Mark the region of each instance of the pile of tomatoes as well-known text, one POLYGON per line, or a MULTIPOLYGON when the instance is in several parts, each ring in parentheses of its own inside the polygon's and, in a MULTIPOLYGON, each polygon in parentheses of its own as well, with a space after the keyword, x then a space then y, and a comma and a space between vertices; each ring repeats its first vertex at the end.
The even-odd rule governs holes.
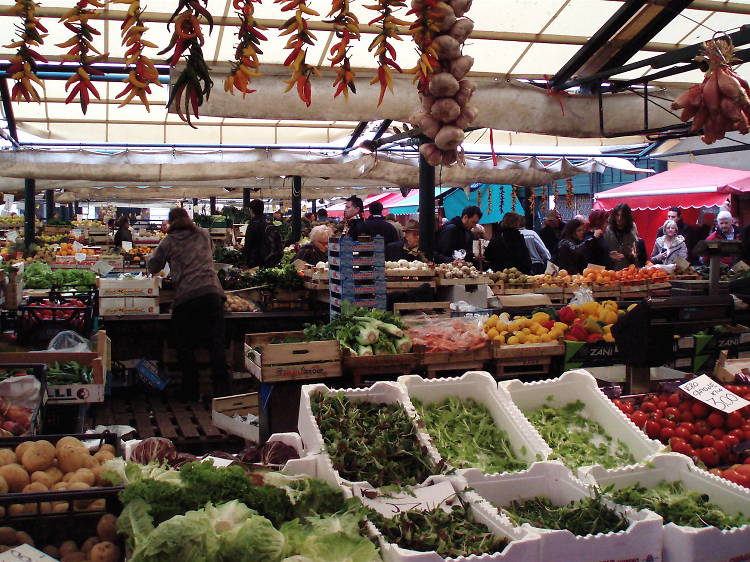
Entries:
POLYGON ((73 319, 74 323, 78 318, 74 318, 78 311, 71 309, 79 309, 86 308, 86 304, 78 299, 72 299, 62 303, 51 302, 48 298, 38 302, 29 303, 28 307, 39 309, 32 318, 34 320, 56 320, 61 321, 73 319))
MULTIPOLYGON (((681 392, 671 393, 650 394, 640 397, 613 399, 614 403, 630 420, 650 437, 670 446, 672 451, 683 454, 703 463, 708 468, 729 465, 743 464, 750 465, 750 405, 727 415, 681 392)), ((750 401, 750 385, 724 385, 728 390, 750 401)), ((750 476, 743 468, 737 479, 743 485, 750 487, 750 476)))

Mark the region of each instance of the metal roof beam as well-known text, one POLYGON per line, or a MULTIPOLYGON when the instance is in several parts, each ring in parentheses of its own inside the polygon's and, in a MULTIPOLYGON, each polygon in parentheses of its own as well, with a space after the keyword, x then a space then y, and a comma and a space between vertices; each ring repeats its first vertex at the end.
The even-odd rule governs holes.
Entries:
MULTIPOLYGON (((750 15, 750 4, 746 3, 718 0, 693 0, 692 4, 688 7, 692 10, 726 13, 743 14, 750 15)), ((669 0, 649 0, 650 3, 657 5, 665 5, 669 0)), ((626 2, 629 0, 609 0, 612 1, 626 2)))

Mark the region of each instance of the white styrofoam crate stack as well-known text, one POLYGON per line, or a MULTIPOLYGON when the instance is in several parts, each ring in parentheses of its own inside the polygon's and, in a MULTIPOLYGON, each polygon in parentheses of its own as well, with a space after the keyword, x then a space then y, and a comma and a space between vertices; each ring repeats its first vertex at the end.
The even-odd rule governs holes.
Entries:
MULTIPOLYGON (((530 464, 547 459, 551 451, 537 431, 512 402, 498 392, 496 380, 487 372, 474 371, 466 373, 460 377, 427 379, 414 375, 401 376, 398 380, 408 395, 407 399, 415 398, 426 405, 453 397, 472 399, 487 407, 497 427, 506 431, 513 449, 517 456, 530 464)), ((439 455, 436 447, 430 442, 435 451, 439 455)), ((429 438, 429 427, 426 431, 429 438)))
MULTIPOLYGON (((650 489, 663 481, 682 481, 686 489, 705 494, 727 514, 742 513, 750 517, 750 490, 698 468, 688 457, 677 453, 662 453, 651 456, 644 464, 609 470, 594 466, 586 472, 585 477, 591 482, 603 487, 613 485, 617 489, 636 483, 650 489)), ((722 531, 716 527, 691 528, 668 523, 663 526, 663 562, 680 562, 731 561, 750 560, 750 525, 722 531)))
MULTIPOLYGON (((329 395, 341 393, 348 398, 357 401, 392 404, 399 403, 406 409, 408 415, 414 420, 416 415, 403 388, 396 382, 378 382, 368 388, 344 389, 331 389, 323 384, 304 385, 301 390, 298 429, 304 443, 306 455, 319 454, 325 458, 324 464, 335 476, 336 480, 343 485, 357 484, 367 487, 372 487, 368 482, 353 482, 343 479, 334 468, 330 458, 327 454, 324 440, 312 411, 311 400, 311 394, 318 392, 329 395)), ((416 437, 427 450, 428 456, 436 467, 440 461, 440 457, 430 443, 427 435, 417 429, 415 424, 416 437)))
POLYGON ((595 378, 583 369, 565 372, 561 377, 542 381, 525 383, 516 379, 499 383, 500 393, 511 400, 523 412, 530 412, 542 407, 546 404, 558 408, 579 400, 586 405, 580 414, 599 423, 607 434, 612 438, 613 449, 618 440, 625 444, 638 462, 664 449, 663 443, 648 438, 599 390, 595 378))
MULTIPOLYGON (((520 528, 539 534, 539 560, 543 562, 557 562, 562 561, 591 562, 610 560, 657 561, 661 559, 662 543, 662 518, 649 511, 637 511, 629 507, 609 505, 624 516, 630 524, 624 531, 577 536, 567 530, 538 529, 524 523, 520 528)), ((476 470, 467 470, 462 475, 469 487, 481 497, 497 508, 507 507, 514 500, 524 501, 539 496, 547 497, 554 505, 561 506, 592 495, 592 491, 583 481, 579 480, 560 462, 535 463, 528 471, 498 475, 485 475, 476 470)), ((513 525, 509 516, 498 509, 497 516, 506 524, 513 525)))

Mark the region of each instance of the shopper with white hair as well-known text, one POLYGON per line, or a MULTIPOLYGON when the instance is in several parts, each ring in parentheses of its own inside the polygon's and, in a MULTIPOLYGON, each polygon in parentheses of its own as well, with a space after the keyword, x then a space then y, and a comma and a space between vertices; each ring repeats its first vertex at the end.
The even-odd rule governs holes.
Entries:
MULTIPOLYGON (((740 230, 734 225, 734 219, 729 211, 723 210, 717 214, 717 229, 707 237, 706 241, 715 240, 735 240, 739 241, 741 239, 740 230)), ((736 261, 736 256, 723 256, 721 261, 731 267, 736 261)), ((704 262, 707 262, 707 258, 703 257, 704 262)))
POLYGON ((678 258, 687 259, 688 254, 686 242, 684 237, 678 233, 679 228, 677 222, 671 219, 667 219, 661 228, 664 234, 656 239, 651 257, 653 263, 666 265, 675 263, 678 258))
POLYGON ((331 228, 325 225, 318 225, 311 229, 309 237, 310 242, 301 246, 298 252, 295 256, 294 260, 302 260, 311 265, 315 265, 319 262, 328 262, 328 242, 332 232, 331 228))

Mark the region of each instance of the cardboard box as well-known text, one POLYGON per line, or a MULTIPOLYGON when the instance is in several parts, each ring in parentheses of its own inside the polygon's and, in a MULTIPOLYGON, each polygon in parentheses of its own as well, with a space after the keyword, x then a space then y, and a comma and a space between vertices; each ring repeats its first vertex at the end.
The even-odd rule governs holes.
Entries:
POLYGON ((159 302, 158 298, 135 297, 107 297, 99 299, 99 315, 104 316, 134 315, 145 314, 159 314, 159 302))
POLYGON ((100 297, 159 297, 160 279, 155 277, 150 278, 134 279, 124 279, 102 278, 98 279, 97 282, 100 297))
POLYGON ((222 429, 228 433, 239 436, 248 441, 259 442, 259 437, 260 433, 259 422, 255 424, 247 424, 233 418, 237 414, 244 416, 248 414, 259 416, 260 413, 258 393, 242 394, 222 397, 213 399, 212 412, 212 420, 214 425, 218 428, 222 429))

